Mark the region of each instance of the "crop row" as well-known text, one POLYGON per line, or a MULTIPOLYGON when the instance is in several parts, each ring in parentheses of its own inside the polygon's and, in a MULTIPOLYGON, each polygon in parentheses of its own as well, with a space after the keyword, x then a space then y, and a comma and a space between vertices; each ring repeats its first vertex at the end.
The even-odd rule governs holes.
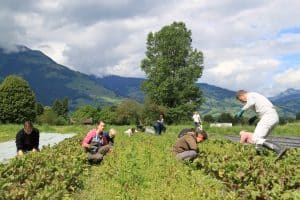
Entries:
POLYGON ((293 199, 300 198, 300 167, 299 163, 300 151, 297 149, 289 149, 284 159, 274 162, 276 155, 269 151, 265 150, 261 156, 256 155, 255 148, 251 145, 244 145, 222 140, 210 140, 200 145, 201 152, 198 158, 195 159, 192 166, 203 171, 224 182, 230 190, 236 191, 241 199, 293 199))
POLYGON ((82 175, 86 174, 88 166, 85 158, 85 154, 79 144, 80 138, 76 136, 65 140, 54 147, 45 147, 40 153, 30 153, 20 158, 14 158, 7 164, 0 164, 0 199, 55 199, 68 198, 70 192, 72 192, 78 188, 82 187, 82 175))

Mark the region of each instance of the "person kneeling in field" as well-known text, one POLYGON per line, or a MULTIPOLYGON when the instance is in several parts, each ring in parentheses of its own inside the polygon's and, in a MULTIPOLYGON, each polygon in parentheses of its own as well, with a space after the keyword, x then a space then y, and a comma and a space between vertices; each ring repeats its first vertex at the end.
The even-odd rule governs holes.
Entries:
POLYGON ((39 151, 39 130, 33 127, 32 123, 30 121, 26 121, 24 124, 24 128, 19 131, 16 136, 16 140, 17 154, 18 156, 22 156, 24 152, 25 153, 30 151, 34 152, 39 151))
POLYGON ((105 132, 105 134, 104 134, 108 142, 108 143, 111 147, 114 146, 114 139, 117 133, 118 132, 114 129, 112 128, 108 131, 110 132, 105 132))
MULTIPOLYGON (((286 149, 278 144, 266 138, 272 131, 277 125, 279 121, 279 118, 276 110, 275 109, 273 104, 265 97, 257 93, 252 92, 248 92, 244 90, 239 90, 236 94, 236 98, 241 102, 245 104, 242 108, 237 114, 236 117, 239 118, 243 115, 244 111, 250 108, 254 109, 254 110, 259 116, 260 120, 257 125, 253 134, 249 132, 243 131, 240 132, 241 138, 240 142, 245 143, 251 143, 256 145, 257 151, 259 155, 263 147, 271 150, 277 153, 277 157, 276 160, 280 159, 285 153, 286 149)), ((256 116, 249 120, 249 124, 255 121, 256 116)))
POLYGON ((193 160, 197 155, 197 154, 199 151, 198 143, 199 143, 207 139, 207 134, 203 131, 198 131, 194 132, 188 132, 184 135, 181 137, 177 139, 176 143, 173 147, 173 152, 176 156, 176 159, 181 160, 193 160))
POLYGON ((100 121, 95 129, 90 130, 85 137, 82 142, 82 147, 84 147, 88 155, 88 159, 90 163, 99 163, 103 160, 103 156, 108 152, 111 151, 111 147, 109 144, 107 139, 104 134, 105 124, 103 121, 100 121))
POLYGON ((138 132, 138 130, 137 132, 135 128, 131 128, 123 132, 126 134, 130 137, 134 135, 134 134, 138 132))

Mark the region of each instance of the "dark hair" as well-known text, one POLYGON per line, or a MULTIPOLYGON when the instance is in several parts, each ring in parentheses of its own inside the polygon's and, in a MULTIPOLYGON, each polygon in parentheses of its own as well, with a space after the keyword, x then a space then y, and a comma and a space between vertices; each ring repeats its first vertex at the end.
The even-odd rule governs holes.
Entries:
POLYGON ((196 136, 197 138, 200 133, 202 135, 204 140, 208 139, 208 137, 207 133, 203 130, 199 130, 196 132, 196 136))
POLYGON ((29 128, 33 128, 33 125, 31 121, 25 121, 24 123, 24 127, 29 128))

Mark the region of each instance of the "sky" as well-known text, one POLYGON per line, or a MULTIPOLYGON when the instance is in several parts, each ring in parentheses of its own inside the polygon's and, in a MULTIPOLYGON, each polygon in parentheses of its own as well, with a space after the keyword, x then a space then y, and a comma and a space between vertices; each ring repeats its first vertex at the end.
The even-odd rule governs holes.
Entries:
POLYGON ((41 51, 58 63, 80 72, 97 76, 116 75, 130 77, 146 77, 140 66, 141 61, 145 56, 147 36, 149 32, 157 32, 163 27, 171 24, 175 21, 185 23, 187 27, 192 33, 192 47, 204 53, 204 70, 199 82, 207 83, 232 90, 242 89, 259 92, 267 96, 273 96, 289 88, 300 89, 300 0, 224 0, 220 1, 204 0, 83 0, 0 0, 0 47, 13 51, 16 44, 26 46, 32 49, 41 51))

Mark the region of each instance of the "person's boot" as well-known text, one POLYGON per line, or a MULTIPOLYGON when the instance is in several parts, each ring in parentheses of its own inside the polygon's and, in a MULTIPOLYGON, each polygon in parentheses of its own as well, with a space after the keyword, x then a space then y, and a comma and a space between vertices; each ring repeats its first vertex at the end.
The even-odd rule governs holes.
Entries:
POLYGON ((261 145, 257 144, 255 147, 256 151, 256 155, 260 155, 260 157, 263 153, 263 149, 265 148, 261 145))
POLYGON ((263 146, 271 150, 276 152, 277 154, 277 156, 275 160, 276 161, 282 157, 285 153, 287 149, 284 147, 282 147, 276 143, 273 142, 269 140, 265 140, 265 143, 264 141, 263 146))

